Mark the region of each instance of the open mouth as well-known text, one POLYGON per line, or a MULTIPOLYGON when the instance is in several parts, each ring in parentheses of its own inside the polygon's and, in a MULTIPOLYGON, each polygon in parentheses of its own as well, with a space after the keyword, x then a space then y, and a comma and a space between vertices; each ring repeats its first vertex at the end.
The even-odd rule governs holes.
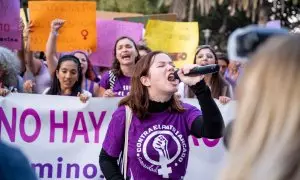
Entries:
POLYGON ((170 73, 172 74, 169 74, 168 79, 168 81, 172 81, 172 82, 176 80, 174 73, 170 73))
POLYGON ((123 59, 130 59, 131 57, 131 55, 127 54, 125 54, 120 57, 123 59))

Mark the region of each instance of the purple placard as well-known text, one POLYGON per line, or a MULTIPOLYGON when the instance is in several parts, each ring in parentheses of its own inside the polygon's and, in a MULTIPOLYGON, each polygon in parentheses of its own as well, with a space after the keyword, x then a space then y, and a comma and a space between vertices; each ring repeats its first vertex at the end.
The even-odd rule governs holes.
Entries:
POLYGON ((113 50, 115 42, 118 38, 123 36, 127 36, 131 38, 136 42, 139 42, 142 38, 142 34, 144 25, 140 23, 127 22, 123 21, 109 20, 103 20, 97 19, 97 50, 94 54, 93 52, 90 56, 90 59, 93 65, 96 66, 111 67, 113 58, 113 50))
POLYGON ((271 21, 268 21, 266 25, 266 27, 273 28, 275 28, 280 29, 281 27, 281 21, 279 20, 275 20, 271 21))
POLYGON ((20 1, 18 0, 0 0, 0 46, 2 46, 6 47, 10 49, 21 49, 21 33, 19 29, 20 13, 20 1))

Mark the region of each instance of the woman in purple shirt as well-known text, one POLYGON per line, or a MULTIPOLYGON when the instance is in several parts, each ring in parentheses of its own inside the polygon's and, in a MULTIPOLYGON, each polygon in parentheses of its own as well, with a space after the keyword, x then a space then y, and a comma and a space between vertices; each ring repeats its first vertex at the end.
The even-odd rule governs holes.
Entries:
POLYGON ((130 90, 130 84, 131 78, 135 64, 140 58, 139 53, 137 47, 135 43, 131 38, 127 37, 121 37, 116 41, 114 49, 114 59, 112 69, 104 74, 101 79, 100 84, 100 95, 104 97, 120 97, 127 96, 130 90))
POLYGON ((132 78, 130 95, 121 100, 118 108, 114 113, 110 122, 100 155, 99 160, 101 169, 106 179, 112 180, 123 179, 117 160, 124 147, 125 121, 126 123, 125 105, 127 105, 133 110, 133 116, 129 130, 128 153, 128 171, 127 175, 133 179, 182 179, 185 175, 188 162, 189 150, 188 138, 190 134, 199 138, 204 137, 214 139, 221 137, 224 124, 222 116, 217 106, 211 96, 210 90, 205 83, 202 76, 185 76, 192 68, 200 65, 187 65, 178 72, 181 81, 191 87, 195 94, 203 111, 189 104, 181 102, 174 94, 177 92, 179 81, 174 75, 175 69, 171 58, 166 53, 156 51, 150 53, 137 62, 132 78))

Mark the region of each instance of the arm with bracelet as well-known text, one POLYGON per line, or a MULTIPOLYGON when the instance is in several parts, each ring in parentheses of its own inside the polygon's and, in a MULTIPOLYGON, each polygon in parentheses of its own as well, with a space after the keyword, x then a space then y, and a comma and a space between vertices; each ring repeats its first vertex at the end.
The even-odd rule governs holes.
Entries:
POLYGON ((60 28, 64 25, 65 21, 65 20, 60 19, 56 19, 52 21, 51 25, 51 29, 48 40, 46 46, 46 57, 49 73, 53 76, 57 65, 58 60, 56 48, 58 32, 60 28))

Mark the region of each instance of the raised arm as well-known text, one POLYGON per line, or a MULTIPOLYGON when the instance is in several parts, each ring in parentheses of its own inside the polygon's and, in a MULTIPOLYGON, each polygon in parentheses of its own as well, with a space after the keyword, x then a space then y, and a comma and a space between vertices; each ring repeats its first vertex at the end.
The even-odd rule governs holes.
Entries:
POLYGON ((204 76, 185 76, 184 74, 189 73, 192 68, 193 68, 199 65, 186 65, 178 71, 178 75, 182 82, 188 85, 192 90, 195 94, 199 102, 202 111, 202 115, 195 118, 192 124, 191 129, 191 134, 199 138, 203 137, 207 138, 216 139, 222 137, 222 133, 224 128, 224 122, 222 116, 218 107, 213 99, 209 88, 206 84, 204 80, 204 76))
POLYGON ((21 50, 19 50, 17 51, 17 55, 20 61, 21 68, 20 69, 21 74, 25 73, 26 69, 25 56, 24 57, 25 46, 24 48, 25 44, 24 46, 26 38, 26 37, 23 36, 24 27, 26 26, 24 24, 21 18, 19 22, 19 27, 21 34, 21 50))
POLYGON ((24 36, 25 49, 24 47, 24 58, 27 65, 27 67, 29 70, 34 76, 38 75, 42 65, 41 62, 42 64, 41 60, 36 59, 33 57, 33 53, 34 52, 30 51, 30 40, 29 36, 33 31, 34 26, 31 21, 25 29, 24 36))
POLYGON ((49 73, 53 76, 58 62, 58 58, 56 52, 57 54, 56 48, 57 38, 59 29, 64 25, 65 20, 60 19, 56 19, 51 22, 51 28, 48 40, 46 46, 46 50, 45 55, 46 53, 46 59, 48 67, 49 73))
POLYGON ((221 138, 223 134, 224 124, 223 118, 219 109, 212 97, 211 94, 209 87, 205 84, 204 80, 201 80, 201 81, 191 87, 197 98, 201 108, 202 112, 202 116, 197 117, 193 122, 192 125, 191 130, 191 134, 199 138, 203 137, 213 139, 221 138))

